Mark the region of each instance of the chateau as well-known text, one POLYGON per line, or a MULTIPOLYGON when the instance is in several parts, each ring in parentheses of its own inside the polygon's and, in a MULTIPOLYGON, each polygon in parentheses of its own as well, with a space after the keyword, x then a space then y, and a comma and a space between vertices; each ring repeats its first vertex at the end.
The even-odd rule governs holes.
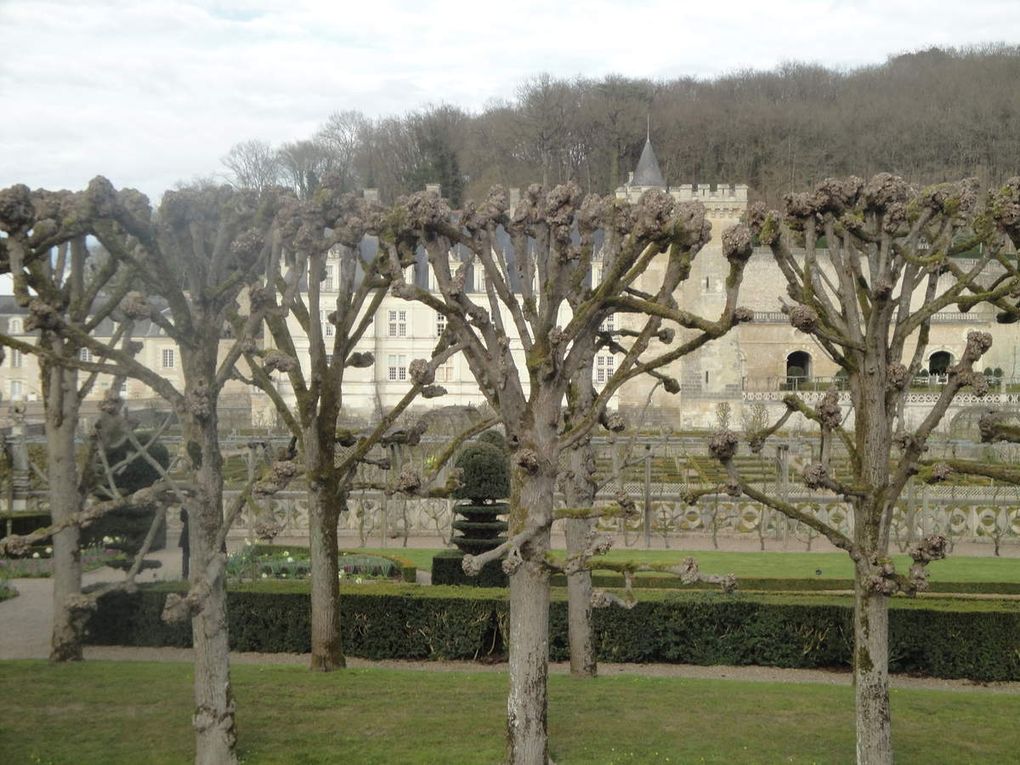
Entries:
MULTIPOLYGON (((734 427, 750 405, 763 404, 777 414, 787 390, 815 390, 831 382, 838 369, 807 336, 794 330, 780 309, 787 287, 767 248, 758 248, 745 271, 739 304, 753 310, 755 319, 679 361, 667 371, 682 384, 679 394, 668 394, 648 378, 631 381, 617 394, 615 405, 624 412, 642 413, 642 427, 684 429, 715 427, 719 403, 727 403, 734 427)), ((408 366, 414 358, 427 358, 444 328, 444 317, 418 303, 386 295, 359 349, 374 353, 374 367, 347 370, 344 388, 345 413, 367 420, 396 403, 409 387, 408 366)), ((729 267, 721 250, 721 231, 738 222, 748 207, 747 185, 666 184, 650 140, 646 140, 638 165, 615 196, 633 202, 650 189, 665 190, 678 200, 702 202, 712 225, 712 238, 695 259, 690 278, 681 286, 676 299, 682 307, 709 319, 719 316, 724 303, 724 279, 729 267)), ((961 395, 951 415, 970 406, 1015 405, 1020 395, 1008 393, 1020 376, 1017 354, 1019 324, 997 325, 992 308, 980 305, 969 313, 941 312, 934 317, 922 375, 908 405, 919 414, 927 409, 944 372, 962 353, 968 331, 979 329, 992 332, 995 344, 980 363, 994 373, 991 395, 980 403, 970 394, 961 395)), ((39 401, 40 396, 36 359, 10 350, 0 368, 0 394, 3 400, 39 401)), ((439 369, 436 381, 448 390, 447 396, 418 403, 420 407, 470 406, 484 403, 464 358, 454 357, 439 369)), ((176 348, 156 327, 146 327, 136 337, 143 342, 142 362, 171 378, 180 374, 176 348)), ((226 392, 242 410, 250 408, 252 425, 268 425, 276 419, 270 400, 259 392, 236 383, 226 392)), ((24 336, 24 314, 11 297, 0 298, 0 325, 12 336, 24 336)), ((339 279, 338 259, 330 258, 321 299, 324 306, 333 304, 339 279)), ((405 277, 422 287, 436 288, 423 254, 405 277)), ((123 395, 137 410, 151 395, 144 385, 129 380, 123 395)), ((597 386, 613 373, 615 358, 605 351, 597 357, 594 374, 597 386)), ((291 327, 299 357, 307 360, 307 343, 295 321, 291 327)), ((642 287, 657 284, 662 263, 653 260, 642 287)), ((483 271, 475 268, 468 289, 484 292, 483 271)), ((285 400, 294 400, 285 375, 277 374, 277 384, 285 400)), ((89 398, 102 398, 110 382, 98 379, 89 398)), ((335 330, 324 312, 321 321, 326 340, 335 330)), ((364 241, 364 256, 373 254, 375 242, 364 241)))

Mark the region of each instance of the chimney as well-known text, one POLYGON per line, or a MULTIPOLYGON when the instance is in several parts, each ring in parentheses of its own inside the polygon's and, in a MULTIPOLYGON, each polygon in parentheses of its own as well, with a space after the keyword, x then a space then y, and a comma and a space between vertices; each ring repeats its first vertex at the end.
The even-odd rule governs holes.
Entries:
POLYGON ((376 188, 365 188, 363 191, 363 197, 366 202, 375 203, 379 203, 379 190, 376 188))
POLYGON ((520 202, 521 192, 519 187, 511 187, 509 190, 509 208, 511 213, 515 212, 516 208, 520 202))
POLYGON ((442 196, 441 193, 441 185, 437 183, 429 183, 431 184, 426 184, 425 189, 426 193, 433 193, 438 196, 442 196))

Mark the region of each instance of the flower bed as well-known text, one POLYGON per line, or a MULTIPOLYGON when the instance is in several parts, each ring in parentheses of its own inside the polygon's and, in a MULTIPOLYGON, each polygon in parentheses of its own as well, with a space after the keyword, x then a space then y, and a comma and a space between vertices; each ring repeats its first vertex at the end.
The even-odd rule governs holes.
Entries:
MULTIPOLYGON (((0 557, 0 578, 43 578, 52 576, 52 545, 32 547, 28 554, 20 557, 0 557)), ((119 557, 121 551, 105 544, 100 544, 82 548, 81 555, 82 571, 91 571, 108 565, 119 557)))
MULTIPOLYGON (((228 557, 227 576, 233 582, 253 582, 261 580, 302 580, 310 578, 311 566, 308 548, 296 546, 264 545, 246 544, 242 550, 228 557)), ((339 579, 356 579, 358 583, 375 580, 397 580, 414 581, 415 573, 413 564, 393 557, 341 551, 339 557, 339 579)))

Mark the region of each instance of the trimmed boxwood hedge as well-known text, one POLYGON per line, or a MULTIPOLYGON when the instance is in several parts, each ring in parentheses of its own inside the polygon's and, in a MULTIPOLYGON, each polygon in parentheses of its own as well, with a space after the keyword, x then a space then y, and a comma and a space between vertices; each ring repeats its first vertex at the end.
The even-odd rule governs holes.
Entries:
MULTIPOLYGON (((850 604, 832 599, 694 593, 655 594, 628 611, 616 608, 596 610, 595 623, 599 657, 604 661, 748 665, 806 668, 850 667, 852 634, 850 604)), ((376 585, 342 595, 341 622, 345 649, 349 655, 375 659, 473 659, 502 652, 508 614, 506 591, 447 587, 418 588, 398 585, 376 585)), ((1020 680, 1020 610, 1008 604, 902 602, 895 601, 890 611, 890 668, 895 672, 980 681, 1020 680)), ((238 651, 309 652, 309 595, 298 584, 287 587, 232 589, 227 598, 231 647, 238 651)), ((189 646, 190 625, 165 625, 159 617, 169 587, 144 587, 132 594, 116 592, 103 596, 89 627, 89 642, 96 644, 189 646)), ((566 602, 557 595, 550 612, 550 659, 567 659, 566 602)))
POLYGON ((458 551, 443 551, 432 558, 431 579, 433 585, 461 585, 479 587, 490 587, 504 588, 508 586, 508 575, 503 572, 501 560, 491 561, 483 566, 477 576, 469 576, 464 573, 462 566, 464 554, 458 551))
MULTIPOLYGON (((763 591, 776 592, 802 591, 807 592, 832 591, 852 591, 854 587, 853 579, 813 578, 739 577, 739 589, 745 592, 763 591)), ((930 582, 928 592, 944 594, 971 594, 1020 595, 1020 582, 930 582)), ((638 575, 633 578, 632 587, 658 589, 693 589, 718 591, 719 585, 707 583, 684 584, 679 578, 667 575, 659 576, 638 575)), ((602 573, 597 570, 592 576, 593 585, 598 588, 621 588, 625 585, 623 576, 615 573, 602 573)), ((551 578, 553 586, 566 586, 566 576, 556 575, 551 578)))

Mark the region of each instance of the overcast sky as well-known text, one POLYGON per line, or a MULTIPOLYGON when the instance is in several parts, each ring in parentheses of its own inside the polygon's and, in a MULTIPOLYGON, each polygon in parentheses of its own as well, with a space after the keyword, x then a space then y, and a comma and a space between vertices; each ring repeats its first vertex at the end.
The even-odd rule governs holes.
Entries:
POLYGON ((0 188, 20 181, 33 187, 80 188, 95 174, 105 174, 118 186, 134 186, 154 197, 178 181, 222 172, 220 159, 236 141, 257 137, 275 143, 309 136, 334 109, 358 109, 371 116, 402 113, 429 103, 449 102, 476 111, 491 99, 511 98, 518 83, 540 71, 566 77, 619 73, 637 77, 711 76, 747 67, 765 69, 792 59, 843 67, 882 62, 889 54, 926 47, 1020 40, 1020 3, 1015 0, 731 0, 725 3, 682 0, 550 0, 489 3, 479 0, 358 0, 254 0, 250 2, 183 0, 0 0, 0 188))

